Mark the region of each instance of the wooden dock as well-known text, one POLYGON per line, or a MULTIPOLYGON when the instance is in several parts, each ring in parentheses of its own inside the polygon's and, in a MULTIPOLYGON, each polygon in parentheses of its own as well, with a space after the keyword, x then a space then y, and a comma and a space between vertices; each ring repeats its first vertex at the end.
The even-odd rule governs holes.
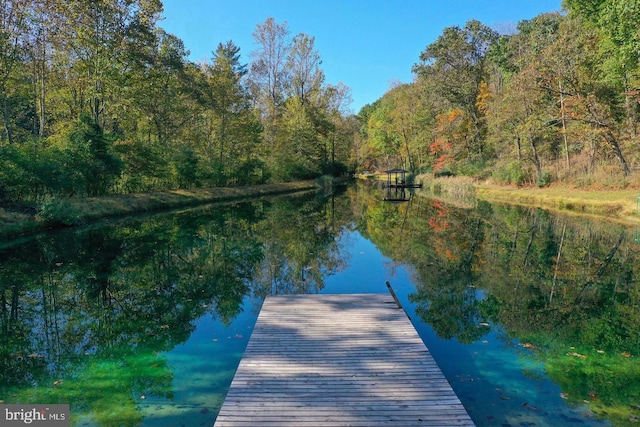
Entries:
POLYGON ((215 427, 238 426, 366 426, 475 426, 404 312, 389 294, 342 294, 327 295, 271 296, 265 300, 249 343, 215 423, 215 427))

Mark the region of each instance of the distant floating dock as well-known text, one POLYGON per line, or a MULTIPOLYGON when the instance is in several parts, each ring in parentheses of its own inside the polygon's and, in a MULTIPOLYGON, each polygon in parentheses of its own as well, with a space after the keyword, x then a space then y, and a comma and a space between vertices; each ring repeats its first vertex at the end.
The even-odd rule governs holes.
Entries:
POLYGON ((389 294, 342 294, 325 295, 270 296, 265 300, 249 343, 215 423, 215 427, 238 426, 297 426, 364 426, 475 426, 404 312, 389 294))

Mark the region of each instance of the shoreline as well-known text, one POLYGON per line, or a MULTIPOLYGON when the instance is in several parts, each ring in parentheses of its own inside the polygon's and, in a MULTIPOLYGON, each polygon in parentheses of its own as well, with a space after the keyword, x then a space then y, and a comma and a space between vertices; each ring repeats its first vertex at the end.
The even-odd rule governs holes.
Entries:
POLYGON ((589 216, 631 225, 640 225, 640 216, 638 212, 638 204, 640 196, 640 191, 633 189, 614 190, 592 189, 584 189, 556 186, 542 188, 534 187, 512 187, 493 184, 481 184, 475 183, 476 198, 491 202, 541 208, 561 213, 589 216))
POLYGON ((197 189, 169 190, 158 192, 57 200, 45 219, 42 212, 36 213, 13 212, 0 210, 0 237, 7 239, 17 238, 30 234, 57 228, 79 225, 101 220, 123 217, 129 215, 141 214, 217 203, 259 198, 265 196, 300 192, 322 189, 321 185, 315 181, 296 182, 239 187, 228 187, 197 189))
MULTIPOLYGON (((18 238, 33 233, 64 227, 78 225, 101 220, 201 205, 257 198, 264 196, 318 190, 324 186, 317 181, 296 182, 271 184, 243 187, 229 187, 198 189, 172 190, 158 192, 60 200, 55 212, 48 218, 43 218, 41 214, 13 212, 0 210, 0 237, 4 239, 18 238)), ((546 209, 560 213, 587 216, 632 225, 640 225, 640 191, 635 189, 627 190, 578 189, 569 187, 555 186, 542 188, 534 187, 516 187, 474 182, 475 199, 492 202, 546 209)), ((458 178, 440 178, 439 182, 456 181, 458 178)))

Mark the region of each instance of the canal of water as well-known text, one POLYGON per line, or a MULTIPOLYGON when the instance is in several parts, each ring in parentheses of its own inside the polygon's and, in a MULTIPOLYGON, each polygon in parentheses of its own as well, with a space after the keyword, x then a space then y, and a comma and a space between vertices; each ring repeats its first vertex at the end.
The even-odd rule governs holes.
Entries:
POLYGON ((310 293, 384 293, 389 280, 426 344, 477 426, 636 425, 640 418, 640 244, 635 230, 590 219, 557 215, 545 211, 470 201, 442 200, 417 193, 402 203, 383 202, 380 190, 355 185, 333 195, 302 194, 132 218, 36 235, 0 245, 0 403, 69 403, 73 426, 212 426, 248 340, 265 296, 273 294, 310 293))

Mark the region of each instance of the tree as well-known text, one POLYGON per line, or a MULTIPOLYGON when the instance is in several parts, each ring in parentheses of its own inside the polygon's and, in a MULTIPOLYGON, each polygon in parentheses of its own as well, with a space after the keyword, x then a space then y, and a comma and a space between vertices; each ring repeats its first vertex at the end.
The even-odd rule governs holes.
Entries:
POLYGON ((561 17, 559 14, 545 14, 537 17, 530 21, 523 21, 518 24, 518 33, 510 38, 505 49, 508 53, 502 66, 512 70, 506 77, 502 89, 487 106, 487 114, 490 121, 491 137, 513 143, 497 148, 499 156, 508 153, 508 162, 498 169, 496 177, 501 174, 503 179, 509 182, 520 184, 527 182, 545 184, 547 179, 543 169, 550 163, 554 156, 558 130, 556 125, 560 123, 555 93, 544 90, 541 86, 548 84, 554 87, 558 85, 557 75, 551 71, 556 65, 544 54, 553 51, 558 35, 561 17), (530 172, 531 165, 535 169, 530 172))
POLYGON ((227 179, 234 174, 234 170, 239 170, 251 162, 255 151, 255 144, 258 142, 261 130, 251 108, 250 98, 243 79, 247 72, 247 66, 240 63, 240 49, 231 40, 224 44, 220 43, 213 55, 213 63, 203 67, 207 80, 204 98, 208 112, 206 119, 209 127, 206 146, 203 154, 209 162, 215 158, 218 171, 213 174, 217 176, 217 184, 224 185, 227 179), (218 151, 214 154, 214 146, 218 151))
POLYGON ((336 175, 349 169, 355 169, 351 156, 351 151, 354 137, 357 133, 357 122, 354 117, 347 112, 347 108, 351 101, 350 89, 341 83, 337 85, 327 85, 322 92, 321 96, 326 113, 326 117, 324 121, 326 132, 321 132, 324 136, 325 144, 325 148, 324 152, 329 154, 323 160, 325 167, 325 172, 336 175))
POLYGON ((5 141, 9 144, 15 143, 14 134, 15 118, 14 104, 19 103, 19 88, 25 84, 25 64, 24 59, 27 47, 27 41, 24 36, 29 33, 29 10, 28 3, 20 0, 0 0, 0 108, 2 109, 3 131, 0 142, 5 141))
POLYGON ((487 53, 490 47, 498 38, 497 33, 478 21, 473 20, 466 23, 464 29, 456 26, 446 28, 440 37, 420 54, 420 62, 413 67, 413 71, 434 84, 429 88, 439 94, 448 104, 447 108, 458 108, 465 112, 472 124, 466 145, 467 158, 471 160, 480 159, 484 156, 484 139, 486 131, 483 112, 478 108, 477 101, 486 73, 485 65, 487 53))
POLYGON ((608 79, 618 87, 618 93, 624 97, 624 106, 627 117, 627 128, 632 137, 637 136, 638 116, 638 102, 640 98, 637 92, 637 88, 640 81, 640 31, 637 24, 640 20, 640 1, 636 0, 565 0, 565 6, 572 12, 584 18, 589 22, 596 26, 602 35, 601 48, 604 54, 603 68, 608 79))
POLYGON ((290 34, 287 23, 279 24, 271 16, 264 23, 259 24, 253 34, 254 41, 258 49, 252 53, 253 61, 250 68, 250 82, 256 105, 261 109, 265 128, 265 136, 269 147, 273 148, 277 133, 277 124, 280 114, 279 110, 285 100, 285 90, 289 77, 289 71, 286 66, 288 56, 291 50, 290 34))
POLYGON ((302 105, 306 105, 313 93, 319 91, 324 81, 324 74, 320 66, 322 63, 319 53, 314 49, 315 38, 301 33, 294 37, 291 50, 288 56, 286 67, 289 71, 290 75, 290 79, 288 83, 290 95, 299 97, 302 105))
POLYGON ((142 39, 148 40, 152 28, 160 17, 162 6, 159 0, 98 0, 89 2, 62 2, 58 5, 62 22, 57 40, 59 52, 56 58, 60 72, 65 72, 69 77, 66 83, 68 91, 62 94, 70 105, 71 120, 78 119, 82 113, 89 113, 96 124, 100 124, 103 128, 114 123, 115 105, 119 96, 123 65, 128 62, 131 45, 137 43, 142 39))
POLYGON ((69 167, 72 188, 68 189, 74 194, 93 196, 105 195, 111 188, 121 171, 122 167, 120 160, 112 151, 110 138, 105 134, 100 126, 94 122, 92 117, 87 114, 82 117, 69 136, 67 144, 62 147, 69 167))

